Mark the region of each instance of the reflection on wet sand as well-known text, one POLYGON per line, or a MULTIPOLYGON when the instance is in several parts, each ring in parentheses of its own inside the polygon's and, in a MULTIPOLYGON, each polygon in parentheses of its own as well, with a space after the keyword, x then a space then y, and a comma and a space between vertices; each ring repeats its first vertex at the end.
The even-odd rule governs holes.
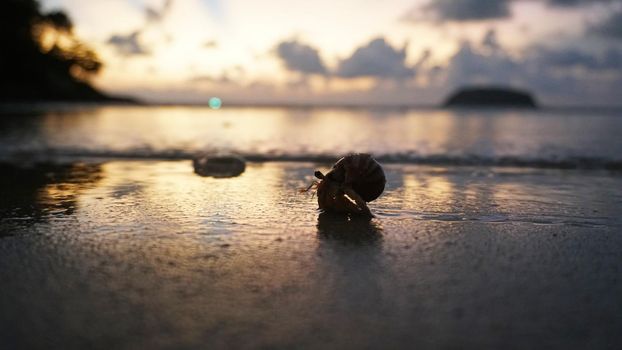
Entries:
MULTIPOLYGON (((378 217, 370 219, 316 213, 316 199, 296 191, 310 182, 313 171, 327 164, 295 163, 251 163, 241 177, 217 179, 196 176, 189 161, 161 162, 127 160, 95 165, 79 164, 25 169, 4 166, 0 180, 0 232, 15 231, 16 235, 0 239, 0 281, 4 282, 0 299, 0 329, 13 329, 16 348, 47 348, 47 339, 58 339, 67 348, 114 348, 122 341, 143 348, 433 348, 471 340, 474 348, 506 348, 518 341, 516 334, 547 335, 557 310, 575 310, 583 292, 574 288, 577 284, 594 285, 603 293, 580 306, 584 312, 559 324, 574 330, 590 323, 613 334, 620 322, 601 327, 599 317, 619 299, 619 287, 610 283, 618 271, 602 267, 617 266, 620 248, 620 178, 604 174, 568 172, 503 170, 475 171, 468 169, 387 165, 388 190, 370 207, 378 217), (520 320, 519 334, 513 329, 490 330, 497 324, 512 324, 520 320), (23 222, 33 213, 39 213, 40 222, 23 222)), ((561 336, 561 345, 574 344, 574 339, 561 336)))
POLYGON ((351 217, 327 213, 322 213, 318 215, 317 228, 318 242, 316 252, 317 259, 314 269, 315 299, 318 306, 316 319, 318 336, 325 336, 336 330, 351 334, 359 333, 356 337, 349 337, 347 343, 339 342, 333 348, 367 348, 372 341, 369 336, 378 327, 383 327, 382 323, 385 316, 396 312, 391 302, 391 285, 386 283, 394 276, 387 267, 387 257, 384 244, 383 230, 378 220, 355 216, 351 217))
POLYGON ((341 214, 323 212, 319 214, 317 223, 318 237, 321 239, 329 239, 339 241, 344 243, 361 244, 375 243, 382 239, 382 228, 373 220, 364 216, 348 216, 341 214))
POLYGON ((102 169, 100 164, 93 164, 76 163, 72 164, 38 164, 31 166, 23 166, 8 164, 0 164, 0 213, 0 217, 7 219, 16 218, 22 221, 32 221, 36 222, 44 220, 54 215, 71 215, 75 212, 80 194, 85 190, 92 187, 102 179, 102 169))

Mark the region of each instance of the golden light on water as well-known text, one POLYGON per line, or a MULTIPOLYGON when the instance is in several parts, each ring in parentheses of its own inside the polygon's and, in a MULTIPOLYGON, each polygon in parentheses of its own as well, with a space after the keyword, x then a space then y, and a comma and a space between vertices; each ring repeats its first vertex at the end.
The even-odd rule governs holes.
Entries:
POLYGON ((42 116, 41 128, 36 130, 48 143, 72 152, 120 152, 131 155, 187 158, 197 152, 229 152, 276 157, 287 155, 338 155, 356 151, 377 154, 399 154, 426 157, 436 155, 461 157, 469 153, 496 156, 495 152, 527 152, 545 142, 568 142, 571 138, 581 137, 575 123, 566 123, 567 132, 551 134, 555 128, 555 119, 539 118, 534 113, 523 113, 521 117, 510 112, 504 113, 505 118, 495 118, 483 112, 466 118, 448 110, 365 110, 329 108, 317 109, 252 108, 232 107, 217 109, 193 107, 165 107, 150 109, 142 107, 128 107, 122 108, 109 106, 101 108, 85 108, 66 113, 48 113, 42 116), (549 129, 545 132, 538 127, 544 124, 549 129), (523 139, 526 134, 531 135, 529 140, 523 139), (552 137, 562 138, 556 141, 552 137))
POLYGON ((443 173, 443 168, 436 169, 429 167, 429 172, 422 174, 403 174, 403 193, 406 200, 403 204, 405 209, 418 211, 424 213, 426 212, 447 213, 454 211, 454 202, 455 190, 454 185, 443 173))
POLYGON ((190 232, 197 231, 207 233, 223 233, 233 229, 239 221, 256 221, 259 226, 267 219, 262 216, 288 198, 279 189, 285 187, 283 170, 278 166, 267 165, 249 165, 244 173, 239 177, 218 179, 199 176, 193 173, 190 161, 163 162, 153 161, 128 161, 106 163, 101 166, 102 178, 96 186, 80 195, 80 205, 84 215, 88 215, 94 221, 106 225, 113 219, 121 228, 136 221, 143 221, 146 215, 153 216, 153 223, 167 227, 176 223, 190 232), (131 208, 135 205, 148 209, 149 215, 141 211, 124 210, 122 215, 111 218, 110 208, 131 208))

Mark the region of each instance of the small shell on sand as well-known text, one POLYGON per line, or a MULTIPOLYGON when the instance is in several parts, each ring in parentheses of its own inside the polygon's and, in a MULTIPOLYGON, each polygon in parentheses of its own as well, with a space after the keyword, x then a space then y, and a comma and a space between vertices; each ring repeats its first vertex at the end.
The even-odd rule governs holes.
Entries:
POLYGON ((220 178, 233 177, 239 176, 241 174, 245 171, 245 161, 243 158, 233 155, 210 155, 202 154, 194 157, 193 162, 194 172, 200 176, 220 178))

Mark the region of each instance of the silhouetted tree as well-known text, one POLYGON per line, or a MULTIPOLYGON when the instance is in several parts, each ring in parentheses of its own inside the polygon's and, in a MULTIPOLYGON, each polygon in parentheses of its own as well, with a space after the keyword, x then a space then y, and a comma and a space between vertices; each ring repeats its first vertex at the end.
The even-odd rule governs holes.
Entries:
POLYGON ((0 5, 0 101, 61 100, 104 100, 109 98, 94 89, 88 82, 93 75, 100 71, 102 65, 95 52, 79 41, 73 34, 73 25, 70 19, 64 12, 56 11, 45 14, 41 13, 37 0, 1 0, 0 5))

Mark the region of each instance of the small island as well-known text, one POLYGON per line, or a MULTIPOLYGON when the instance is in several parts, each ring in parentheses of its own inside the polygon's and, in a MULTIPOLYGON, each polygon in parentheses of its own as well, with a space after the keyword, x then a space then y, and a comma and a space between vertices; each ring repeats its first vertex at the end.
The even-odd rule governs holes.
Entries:
POLYGON ((444 107, 507 107, 536 108, 537 106, 536 101, 530 93, 523 91, 505 87, 469 87, 460 89, 452 94, 444 103, 444 107))

